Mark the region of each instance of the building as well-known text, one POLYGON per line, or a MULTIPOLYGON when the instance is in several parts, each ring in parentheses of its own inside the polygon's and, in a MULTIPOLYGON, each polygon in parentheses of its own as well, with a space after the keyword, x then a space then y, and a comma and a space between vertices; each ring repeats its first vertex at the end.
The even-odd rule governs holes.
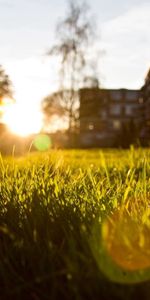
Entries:
POLYGON ((141 96, 143 100, 143 109, 141 112, 141 116, 143 120, 142 127, 141 125, 140 137, 141 143, 146 146, 149 146, 150 144, 150 70, 149 70, 146 76, 144 85, 142 86, 141 91, 141 96))
POLYGON ((80 90, 80 147, 96 147, 103 146, 101 147, 123 146, 125 147, 134 142, 138 135, 139 130, 141 125, 142 119, 141 111, 143 110, 143 102, 140 90, 116 89, 84 88, 80 90))

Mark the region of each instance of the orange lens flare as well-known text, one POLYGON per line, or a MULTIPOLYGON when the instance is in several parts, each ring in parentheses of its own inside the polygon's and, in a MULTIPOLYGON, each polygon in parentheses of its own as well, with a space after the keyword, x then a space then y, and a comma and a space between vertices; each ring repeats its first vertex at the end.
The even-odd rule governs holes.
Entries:
POLYGON ((120 267, 125 270, 130 271, 136 271, 145 269, 150 268, 150 229, 146 225, 138 223, 137 221, 133 219, 126 213, 115 212, 112 216, 105 221, 102 226, 102 236, 105 250, 115 263, 120 267))

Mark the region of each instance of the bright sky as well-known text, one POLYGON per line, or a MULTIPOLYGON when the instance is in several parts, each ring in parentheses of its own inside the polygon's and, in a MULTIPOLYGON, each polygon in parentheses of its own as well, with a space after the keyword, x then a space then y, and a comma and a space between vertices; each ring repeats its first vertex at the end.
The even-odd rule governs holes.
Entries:
MULTIPOLYGON (((57 89, 58 80, 57 73, 57 63, 52 59, 47 58, 45 53, 53 44, 55 36, 55 26, 58 19, 64 16, 67 5, 65 0, 0 0, 0 64, 2 64, 9 75, 14 85, 15 95, 18 103, 31 109, 31 114, 37 111, 40 101, 44 96, 57 89)), ((100 37, 97 43, 98 48, 104 49, 106 53, 100 60, 100 67, 99 72, 102 85, 108 88, 118 88, 122 87, 131 88, 140 88, 150 65, 150 36, 149 32, 150 24, 150 0, 112 0, 88 0, 93 15, 97 18, 97 26, 100 37)))

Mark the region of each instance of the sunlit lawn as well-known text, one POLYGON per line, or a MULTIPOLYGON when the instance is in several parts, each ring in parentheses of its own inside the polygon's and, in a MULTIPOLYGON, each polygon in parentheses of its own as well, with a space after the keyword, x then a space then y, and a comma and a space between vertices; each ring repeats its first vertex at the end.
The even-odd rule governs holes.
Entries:
POLYGON ((1 158, 0 163, 0 291, 0 299, 91 299, 139 299, 150 299, 150 162, 150 150, 136 149, 132 148, 128 150, 76 150, 52 151, 45 153, 28 154, 24 157, 12 158, 14 157, 1 158))

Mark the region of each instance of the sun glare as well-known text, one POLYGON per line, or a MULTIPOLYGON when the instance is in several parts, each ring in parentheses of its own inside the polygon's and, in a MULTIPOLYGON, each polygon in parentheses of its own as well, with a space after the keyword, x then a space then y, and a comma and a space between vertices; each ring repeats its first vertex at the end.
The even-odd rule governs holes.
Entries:
POLYGON ((10 108, 6 110, 4 115, 3 120, 8 127, 9 127, 10 131, 16 134, 21 136, 25 136, 29 135, 33 133, 37 133, 41 130, 42 124, 42 117, 40 111, 34 110, 30 108, 32 107, 28 107, 21 105, 17 104, 13 104, 10 108))

